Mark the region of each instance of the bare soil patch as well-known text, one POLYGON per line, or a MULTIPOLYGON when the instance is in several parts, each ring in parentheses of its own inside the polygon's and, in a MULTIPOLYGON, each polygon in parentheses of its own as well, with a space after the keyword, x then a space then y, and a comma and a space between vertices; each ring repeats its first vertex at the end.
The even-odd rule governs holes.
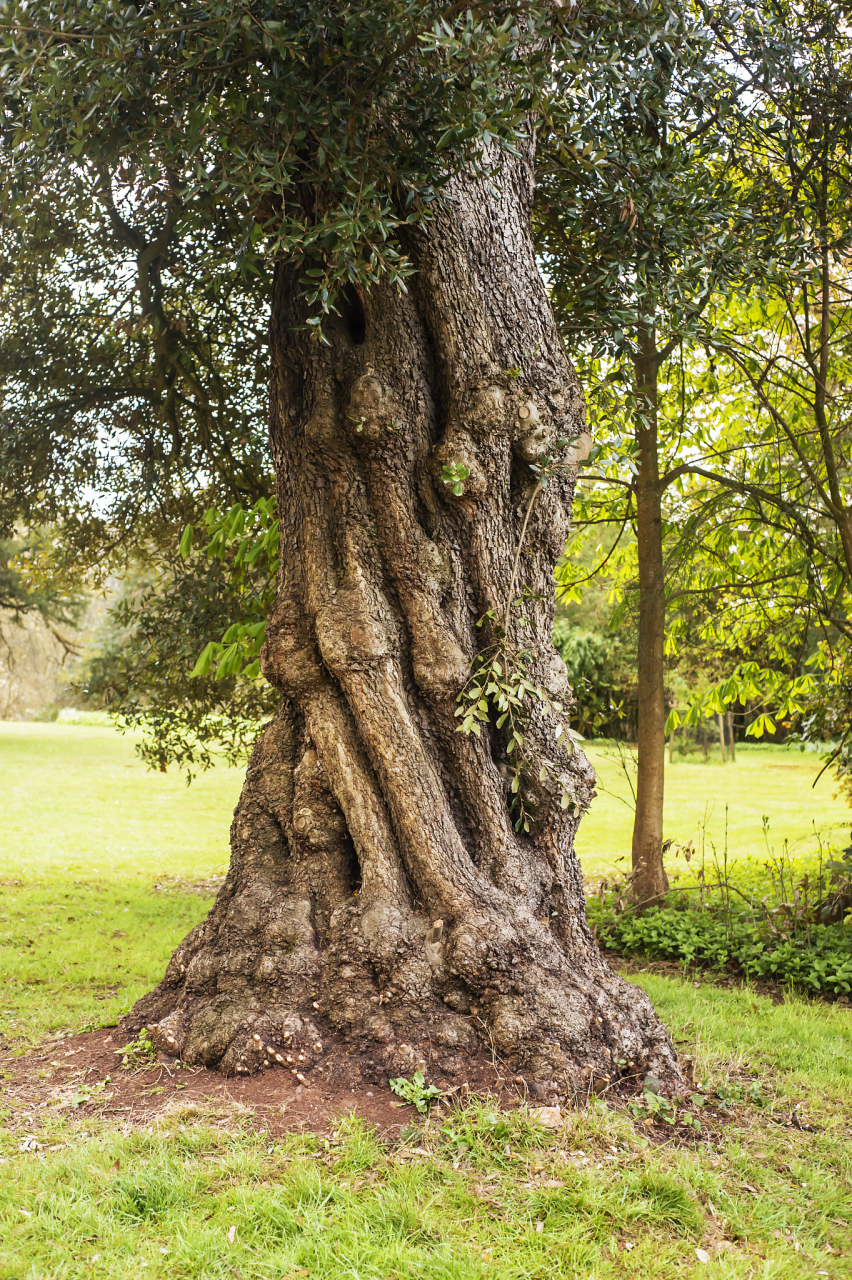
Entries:
MULTIPOLYGON (((250 1076, 227 1077, 216 1071, 184 1066, 177 1060, 161 1053, 153 1063, 128 1069, 121 1066, 129 1038, 120 1028, 106 1028, 93 1032, 59 1038, 17 1057, 0 1057, 0 1092, 7 1103, 13 1103, 16 1114, 32 1117, 48 1109, 82 1118, 99 1116, 121 1124, 143 1125, 176 1108, 235 1112, 276 1137, 291 1131, 325 1132, 338 1116, 354 1112, 392 1141, 418 1117, 414 1107, 401 1103, 389 1089, 387 1078, 365 1054, 338 1044, 324 1057, 322 1073, 297 1079, 295 1071, 276 1065, 250 1076)), ((502 1075, 487 1061, 473 1059, 466 1064, 464 1084, 457 1085, 438 1069, 427 1069, 427 1080, 442 1089, 447 1101, 488 1095, 501 1110, 517 1106, 528 1096, 525 1087, 502 1075)))

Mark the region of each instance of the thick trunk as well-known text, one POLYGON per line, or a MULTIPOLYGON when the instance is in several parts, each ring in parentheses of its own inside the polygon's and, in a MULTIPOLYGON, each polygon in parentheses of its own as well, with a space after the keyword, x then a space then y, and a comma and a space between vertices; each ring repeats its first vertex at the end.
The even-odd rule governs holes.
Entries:
POLYGON ((665 595, 660 478, 659 473, 657 407, 658 358, 653 327, 642 324, 639 331, 639 351, 635 363, 637 401, 636 434, 639 456, 636 484, 639 605, 637 681, 638 722, 636 807, 632 843, 632 868, 631 891, 635 903, 654 905, 668 890, 668 881, 662 862, 666 708, 664 658, 665 618, 665 595))
MULTIPOLYGON (((232 827, 232 866, 212 912, 176 949, 162 984, 135 1008, 127 1026, 148 1024, 158 1045, 228 1072, 250 1071, 301 1050, 292 1070, 321 1072, 331 1043, 367 1048, 378 1077, 424 1059, 459 1077, 483 1049, 552 1095, 648 1069, 672 1084, 679 1080, 674 1048, 644 994, 615 975, 599 954, 586 924, 581 869, 572 847, 579 816, 593 795, 594 773, 580 750, 569 756, 541 709, 533 719, 526 747, 551 763, 545 781, 534 771, 523 784, 537 815, 529 835, 515 833, 509 810, 511 763, 495 724, 480 737, 459 735, 455 701, 488 630, 475 625, 490 609, 499 620, 535 477, 529 466, 559 438, 583 432, 583 399, 557 336, 527 234, 532 168, 517 159, 486 184, 465 177, 426 230, 412 231, 408 248, 417 270, 408 295, 379 285, 366 299, 351 293, 322 346, 305 335, 294 269, 281 266, 274 289, 272 330, 271 444, 278 483, 283 548, 278 596, 267 627, 263 670, 283 694, 282 710, 258 741, 232 827), (443 467, 456 461, 470 469, 460 496, 441 480, 443 467), (563 788, 575 803, 561 807, 563 788)), ((509 631, 529 655, 528 677, 568 693, 564 667, 552 646, 552 573, 568 528, 576 468, 570 465, 541 492, 529 518, 509 631)))

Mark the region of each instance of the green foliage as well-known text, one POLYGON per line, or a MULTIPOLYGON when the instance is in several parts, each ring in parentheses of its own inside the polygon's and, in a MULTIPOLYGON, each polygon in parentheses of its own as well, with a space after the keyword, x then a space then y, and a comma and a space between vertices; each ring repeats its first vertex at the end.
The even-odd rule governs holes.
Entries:
MULTIPOLYGON (((536 229, 553 284, 557 314, 584 378, 602 452, 578 491, 572 555, 557 575, 566 598, 578 599, 590 570, 575 564, 584 539, 599 538, 591 574, 601 576, 611 591, 615 626, 634 614, 639 591, 634 526, 637 435, 651 421, 634 366, 643 334, 654 350, 667 603, 670 730, 737 704, 753 736, 788 732, 807 721, 807 736, 843 737, 850 718, 835 715, 839 669, 849 671, 852 528, 849 504, 849 220, 852 145, 846 85, 852 60, 848 30, 836 6, 817 4, 805 10, 749 4, 731 15, 715 10, 705 31, 696 12, 674 7, 665 54, 640 34, 653 15, 640 9, 619 35, 638 54, 624 63, 630 86, 604 79, 590 91, 598 110, 577 110, 569 90, 564 97, 590 146, 595 138, 610 163, 592 169, 559 147, 558 113, 547 138, 536 229), (737 66, 739 87, 726 77, 737 66)), ((849 777, 847 745, 834 757, 842 780, 849 777)))
POLYGON ((134 1070, 150 1065, 157 1058, 157 1051, 146 1029, 143 1028, 136 1037, 125 1045, 121 1058, 121 1067, 126 1070, 134 1070))
POLYGON ((390 1079, 389 1084, 391 1090, 406 1102, 412 1104, 420 1114, 425 1114, 433 1101, 441 1096, 441 1090, 433 1085, 427 1085, 422 1071, 418 1070, 413 1074, 411 1080, 401 1077, 390 1079))
MULTIPOLYGON (((273 499, 260 499, 249 511, 235 503, 225 514, 209 509, 204 515, 203 531, 209 541, 201 554, 226 566, 229 577, 239 601, 235 618, 219 641, 208 641, 190 674, 191 677, 206 676, 215 668, 215 678, 219 680, 239 674, 248 680, 260 676, 259 652, 262 646, 268 612, 274 600, 276 574, 278 566, 280 531, 273 499)), ((181 539, 180 554, 186 559, 193 544, 193 527, 188 525, 181 539)))
POLYGON ((208 13, 183 3, 168 11, 120 9, 108 4, 63 6, 49 0, 7 8, 1 56, 7 93, 6 128, 15 145, 5 190, 31 201, 38 181, 59 194, 66 166, 89 177, 96 190, 119 184, 158 211, 162 235, 177 225, 215 243, 223 209, 230 255, 250 275, 262 259, 301 258, 308 323, 318 328, 346 284, 368 289, 380 277, 402 284, 410 271, 397 232, 425 217, 437 194, 461 165, 483 164, 491 144, 514 145, 545 69, 536 27, 546 34, 549 6, 528 6, 520 28, 511 4, 480 12, 415 0, 334 8, 314 0, 270 10, 249 0, 208 13), (70 22, 75 39, 63 38, 70 22))
MULTIPOLYGON (((625 703, 635 700, 635 656, 627 651, 621 635, 577 625, 563 617, 555 620, 553 631, 553 642, 565 663, 575 702, 569 712, 579 732, 585 737, 618 736, 625 711, 625 703)), ((582 620, 582 604, 576 610, 582 620)))
POLYGON ((464 492, 465 481, 470 477, 470 468, 465 464, 456 461, 452 461, 443 465, 441 477, 442 483, 450 488, 451 492, 457 496, 461 496, 464 492))
MULTIPOLYGON (((76 687, 90 702, 107 708, 123 728, 143 731, 136 748, 149 767, 161 771, 174 763, 190 778, 222 757, 230 763, 244 762, 256 738, 259 725, 277 709, 279 699, 265 682, 245 673, 247 649, 262 640, 263 623, 258 626, 262 606, 269 598, 271 568, 266 561, 248 566, 194 552, 185 560, 172 556, 161 575, 129 578, 95 645, 75 673, 76 687), (201 637, 229 634, 234 637, 229 651, 239 659, 218 678, 216 671, 193 677, 201 637)), ((211 650, 224 653, 225 645, 215 641, 211 650)))
POLYGON ((218 755, 233 763, 245 761, 262 722, 276 711, 279 698, 260 676, 260 656, 267 616, 274 598, 280 537, 273 499, 260 498, 250 509, 237 502, 225 511, 207 509, 197 527, 189 525, 183 530, 177 552, 169 557, 167 571, 154 579, 126 582, 124 593, 113 608, 100 647, 85 660, 77 675, 78 688, 91 700, 106 706, 124 727, 142 729, 145 736, 137 749, 149 765, 162 771, 175 762, 191 780, 194 770, 211 768, 218 755), (218 637, 207 641, 199 653, 198 644, 206 636, 218 637))
POLYGON ((462 719, 458 732, 479 736, 492 725, 501 733, 510 772, 510 810, 515 816, 515 830, 529 832, 533 823, 537 802, 529 786, 533 778, 541 785, 551 779, 559 787, 561 808, 580 807, 559 771, 530 740, 530 723, 536 712, 543 711, 554 727, 554 742, 570 755, 579 736, 568 723, 565 704, 540 683, 530 679, 528 673, 533 661, 533 653, 508 643, 501 626, 491 612, 476 625, 481 626, 487 620, 493 624, 495 639, 475 656, 471 664, 471 675, 457 698, 456 717, 462 719))
POLYGON ((37 613, 49 624, 57 624, 72 628, 78 623, 85 603, 80 594, 61 580, 46 581, 39 575, 32 572, 33 559, 37 556, 40 540, 36 538, 24 541, 0 538, 0 611, 4 611, 17 620, 24 614, 37 613))
POLYGON ((697 885, 672 891, 661 909, 640 913, 627 908, 621 890, 604 888, 588 905, 588 918, 601 945, 623 954, 678 961, 686 966, 735 971, 747 977, 771 979, 784 985, 837 996, 852 993, 852 870, 848 861, 838 860, 822 864, 815 876, 806 872, 795 884, 792 870, 782 862, 765 864, 763 883, 747 884, 736 869, 725 868, 718 882, 707 885, 702 867, 697 885), (842 904, 849 900, 848 915, 844 923, 842 904))

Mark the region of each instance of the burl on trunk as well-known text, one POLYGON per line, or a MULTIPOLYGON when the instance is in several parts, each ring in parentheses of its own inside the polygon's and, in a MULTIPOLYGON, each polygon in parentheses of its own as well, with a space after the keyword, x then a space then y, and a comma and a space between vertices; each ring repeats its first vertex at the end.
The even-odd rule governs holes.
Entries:
MULTIPOLYGON (((651 1071, 670 1085, 680 1081, 673 1045, 644 993, 619 978, 602 958, 586 925, 581 870, 572 846, 580 814, 593 795, 594 772, 580 750, 568 753, 543 709, 532 720, 527 745, 550 769, 524 779, 536 817, 528 835, 513 830, 504 737, 494 724, 479 737, 459 734, 455 702, 491 624, 475 627, 490 609, 501 618, 535 475, 528 464, 584 429, 583 396, 558 338, 527 228, 533 182, 530 156, 502 161, 489 179, 456 179, 429 225, 406 233, 415 272, 407 294, 378 284, 365 298, 350 290, 322 345, 306 336, 295 267, 279 267, 272 301, 270 434, 282 531, 279 589, 266 631, 264 674, 283 693, 282 710, 257 741, 233 823, 231 868, 210 915, 177 947, 160 987, 140 1001, 127 1020, 130 1030, 146 1024, 158 1047, 232 1074, 286 1061, 303 1074, 320 1067, 332 1040, 370 1051, 377 1070, 400 1071, 420 1057, 459 1079, 482 1051, 560 1097, 602 1081, 651 1071), (441 477, 451 462, 470 469, 459 495, 441 477)), ((509 638, 532 653, 531 678, 569 695, 564 666, 552 646, 553 567, 565 544, 576 473, 570 462, 537 497, 522 547, 509 638)))

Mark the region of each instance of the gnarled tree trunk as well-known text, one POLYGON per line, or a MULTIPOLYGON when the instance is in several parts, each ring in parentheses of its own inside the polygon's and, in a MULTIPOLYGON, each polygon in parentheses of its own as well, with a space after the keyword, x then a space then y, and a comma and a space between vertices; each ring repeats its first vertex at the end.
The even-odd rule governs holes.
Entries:
MULTIPOLYGON (((504 743, 496 726, 479 737, 457 733, 456 699, 487 629, 474 625, 489 609, 501 614, 535 477, 528 466, 559 438, 583 432, 583 399, 556 332, 527 231, 533 172, 528 157, 502 162, 489 181, 460 178, 428 228, 410 231, 408 248, 417 271, 407 294, 380 285, 363 300, 352 291, 322 346, 306 336, 294 267, 278 268, 272 307, 271 446, 277 475, 282 544, 279 590, 266 632, 263 670, 284 696, 281 711, 258 740, 233 822, 231 871, 208 918, 177 947, 161 985, 130 1014, 129 1027, 148 1025, 158 1046, 232 1074, 289 1059, 294 1070, 316 1070, 335 1039, 369 1047, 378 1069, 400 1069, 420 1056, 458 1077, 481 1049, 557 1096, 624 1071, 679 1081, 674 1048, 645 995, 616 976, 599 954, 586 923, 581 871, 572 847, 580 813, 593 795, 594 773, 580 750, 569 756, 541 711, 527 740, 553 767, 543 783, 536 772, 525 784, 538 809, 530 835, 513 831, 504 743), (470 468, 461 496, 441 481, 442 467, 454 461, 470 468), (560 807, 562 786, 575 804, 560 807)), ((551 644, 553 568, 568 530, 576 467, 568 467, 541 492, 531 514, 519 564, 520 605, 510 611, 510 636, 530 652, 533 678, 568 692, 564 667, 551 644)))

